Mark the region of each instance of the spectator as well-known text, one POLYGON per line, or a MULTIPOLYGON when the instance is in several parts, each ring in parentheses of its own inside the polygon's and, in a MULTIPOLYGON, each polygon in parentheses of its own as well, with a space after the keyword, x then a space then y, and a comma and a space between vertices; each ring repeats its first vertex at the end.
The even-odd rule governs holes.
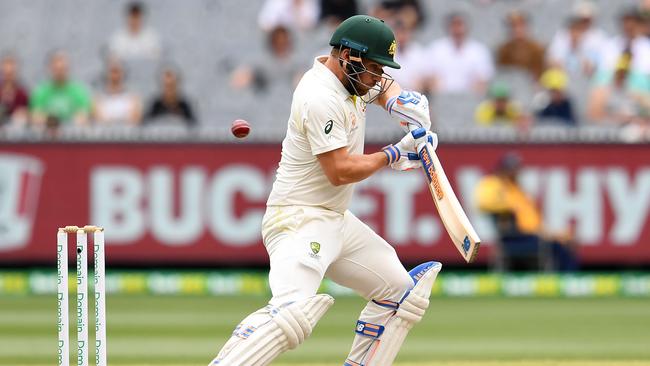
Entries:
POLYGON ((603 61, 596 73, 594 83, 598 86, 606 85, 611 83, 617 72, 624 71, 630 88, 643 91, 648 91, 647 80, 646 75, 650 74, 650 40, 643 35, 644 24, 639 12, 635 9, 629 9, 620 16, 621 35, 618 35, 612 38, 607 42, 603 51, 603 61), (624 68, 620 67, 624 64, 624 68))
POLYGON ((179 77, 177 73, 170 68, 164 68, 161 74, 161 91, 160 95, 156 97, 151 105, 147 114, 147 118, 151 120, 161 117, 169 117, 181 119, 186 125, 191 126, 196 125, 195 117, 189 102, 182 96, 179 90, 179 77))
POLYGON ((28 93, 24 86, 20 83, 18 76, 18 63, 16 57, 10 54, 3 56, 0 62, 0 126, 11 123, 20 124, 26 124, 28 115, 28 93))
POLYGON ((459 13, 452 13, 447 16, 446 24, 448 36, 435 40, 428 46, 426 59, 430 61, 426 73, 430 80, 429 87, 431 91, 451 94, 464 93, 484 93, 486 88, 487 84, 494 74, 494 68, 489 51, 484 45, 467 37, 467 24, 465 16, 459 13))
POLYGON ((116 59, 109 59, 107 65, 103 90, 96 96, 94 106, 94 117, 97 122, 105 124, 123 124, 136 125, 140 123, 142 116, 142 103, 140 97, 133 93, 126 91, 124 86, 125 72, 123 65, 116 59))
POLYGON ((517 11, 511 11, 507 16, 506 22, 509 30, 509 38, 498 48, 497 55, 497 64, 502 67, 509 67, 518 68, 527 71, 537 81, 544 69, 544 48, 541 44, 531 37, 528 26, 528 17, 524 13, 517 11))
POLYGON ((344 20, 354 15, 358 14, 358 6, 356 0, 320 0, 320 20, 331 26, 335 26, 339 24, 344 20))
POLYGON ((39 126, 44 126, 47 122, 49 126, 74 122, 79 125, 87 124, 91 106, 91 100, 90 95, 86 87, 82 83, 69 80, 69 62, 67 54, 62 51, 54 51, 49 58, 49 67, 51 76, 50 80, 42 82, 35 88, 30 97, 30 107, 32 114, 32 121, 39 126))
POLYGON ((613 122, 619 124, 638 123, 643 125, 650 115, 650 96, 648 92, 649 88, 647 76, 640 73, 636 73, 631 70, 631 55, 625 55, 620 58, 612 79, 608 84, 599 84, 594 87, 589 97, 587 112, 589 117, 592 121, 600 123, 607 122, 613 122))
POLYGON ((545 89, 534 97, 533 104, 537 106, 536 116, 540 119, 544 120, 546 119, 560 122, 568 126, 576 126, 576 120, 574 115, 572 103, 566 92, 568 77, 566 73, 561 69, 557 68, 552 68, 544 72, 540 80, 540 84, 545 89))
POLYGON ((621 35, 615 36, 607 43, 604 53, 604 59, 594 78, 594 86, 589 97, 587 112, 588 116, 592 121, 600 123, 611 122, 622 125, 639 126, 645 129, 648 123, 650 114, 650 83, 648 79, 650 72, 650 40, 643 35, 644 24, 638 9, 629 9, 620 16, 621 35))
POLYGON ((391 76, 399 83, 402 88, 412 90, 417 90, 421 91, 425 89, 425 79, 423 75, 429 63, 427 60, 426 49, 413 39, 414 25, 409 23, 407 19, 404 19, 409 15, 403 10, 396 13, 390 21, 393 28, 398 46, 396 52, 395 59, 402 67, 399 69, 391 70, 391 76))
POLYGON ((243 66, 235 69, 231 77, 231 86, 236 89, 242 89, 252 87, 256 93, 267 93, 273 88, 279 86, 291 87, 297 83, 301 75, 303 70, 293 51, 293 42, 292 35, 288 29, 279 25, 267 34, 267 48, 269 52, 269 57, 265 57, 263 61, 251 66, 243 66))
POLYGON ((136 2, 131 2, 126 9, 126 28, 116 31, 111 37, 109 41, 109 49, 110 55, 119 59, 128 61, 133 60, 159 60, 161 56, 161 46, 158 34, 152 29, 144 26, 145 9, 143 4, 136 2))
POLYGON ((574 271, 578 269, 577 259, 573 249, 574 243, 569 229, 564 232, 553 233, 546 231, 543 226, 542 215, 535 202, 524 190, 518 181, 518 177, 522 164, 521 157, 514 153, 508 153, 503 156, 498 163, 494 173, 485 177, 480 181, 475 193, 479 209, 492 216, 495 222, 500 241, 501 251, 505 264, 518 257, 535 257, 546 254, 544 250, 547 246, 554 269, 562 271, 574 271))
POLYGON ((478 123, 486 126, 500 124, 513 125, 523 127, 527 124, 528 120, 518 104, 511 100, 510 91, 507 85, 498 82, 491 85, 488 92, 488 99, 480 103, 476 109, 475 114, 475 118, 478 123))
POLYGON ((278 27, 284 27, 297 30, 308 30, 313 28, 317 23, 320 12, 318 0, 266 0, 262 6, 258 18, 258 24, 262 30, 269 32, 278 27))
POLYGON ((397 13, 401 13, 400 17, 406 26, 411 29, 419 28, 425 21, 424 12, 418 0, 383 0, 372 10, 372 15, 380 19, 384 19, 384 20, 393 18, 397 13))
POLYGON ((491 57, 487 47, 477 41, 467 38, 467 23, 465 15, 459 13, 450 13, 446 19, 446 23, 448 36, 433 41, 428 48, 426 59, 429 63, 427 74, 431 79, 431 90, 435 92, 456 94, 461 93, 476 93, 481 94, 485 92, 487 84, 494 74, 494 69, 491 57))
POLYGON ((593 19, 595 15, 595 7, 591 2, 585 1, 581 1, 576 4, 568 20, 566 29, 561 29, 555 34, 547 51, 547 60, 550 66, 564 68, 570 75, 582 75, 591 77, 597 66, 600 60, 600 56, 606 40, 606 33, 593 25, 593 19))
POLYGON ((639 3, 638 9, 641 17, 643 21, 643 29, 642 33, 646 36, 644 37, 650 37, 650 0, 640 0, 639 3))

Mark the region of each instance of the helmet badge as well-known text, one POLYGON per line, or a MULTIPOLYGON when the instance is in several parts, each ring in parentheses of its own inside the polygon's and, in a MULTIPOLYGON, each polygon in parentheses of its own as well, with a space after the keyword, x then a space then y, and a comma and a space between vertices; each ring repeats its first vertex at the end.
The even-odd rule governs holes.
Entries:
POLYGON ((388 53, 389 55, 394 56, 396 52, 397 48, 397 44, 395 40, 393 40, 388 49, 388 53))

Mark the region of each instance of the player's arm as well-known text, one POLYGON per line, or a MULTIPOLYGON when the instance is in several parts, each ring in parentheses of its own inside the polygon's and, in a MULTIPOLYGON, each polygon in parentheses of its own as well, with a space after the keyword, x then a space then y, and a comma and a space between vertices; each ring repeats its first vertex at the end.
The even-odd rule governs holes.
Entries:
POLYGON ((318 154, 317 157, 326 176, 331 183, 336 186, 358 182, 363 180, 382 168, 389 165, 393 166, 399 164, 406 166, 400 162, 412 159, 417 159, 417 155, 410 157, 408 151, 414 151, 416 146, 425 141, 431 137, 431 133, 423 129, 419 129, 412 132, 407 133, 398 143, 385 147, 382 151, 371 154, 349 154, 346 147, 344 147, 318 154))
POLYGON ((384 93, 380 94, 374 102, 383 107, 393 118, 399 122, 401 127, 407 132, 414 129, 422 127, 428 130, 431 130, 431 123, 428 100, 426 96, 418 92, 403 90, 399 84, 395 81, 390 81, 382 80, 387 89, 384 93))
POLYGON ((382 152, 378 152, 371 154, 349 154, 347 148, 343 147, 338 149, 330 151, 317 155, 317 157, 325 174, 332 185, 337 186, 358 182, 363 180, 382 168, 388 165, 389 161, 386 154, 382 152))
POLYGON ((388 85, 386 91, 380 94, 374 102, 383 108, 386 109, 387 102, 392 98, 401 95, 402 89, 398 82, 393 80, 392 82, 384 80, 382 82, 388 85))

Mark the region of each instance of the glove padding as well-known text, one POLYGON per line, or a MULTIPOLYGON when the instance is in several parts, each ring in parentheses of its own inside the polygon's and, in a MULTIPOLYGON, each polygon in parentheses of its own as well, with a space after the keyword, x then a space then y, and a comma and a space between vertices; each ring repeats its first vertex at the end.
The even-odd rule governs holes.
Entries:
POLYGON ((399 96, 394 96, 388 100, 385 107, 389 114, 399 121, 401 127, 407 132, 421 127, 430 130, 431 124, 428 98, 424 95, 415 91, 402 91, 399 96))
POLYGON ((408 152, 402 155, 400 159, 393 163, 389 165, 390 168, 399 171, 406 171, 420 168, 422 165, 419 156, 414 152, 408 152))
POLYGON ((383 148, 383 152, 387 155, 390 167, 393 169, 401 171, 409 170, 421 167, 419 155, 416 151, 419 151, 419 147, 425 143, 429 143, 434 152, 438 144, 438 139, 436 134, 430 131, 427 131, 422 128, 418 128, 408 133, 396 144, 387 146, 383 148))

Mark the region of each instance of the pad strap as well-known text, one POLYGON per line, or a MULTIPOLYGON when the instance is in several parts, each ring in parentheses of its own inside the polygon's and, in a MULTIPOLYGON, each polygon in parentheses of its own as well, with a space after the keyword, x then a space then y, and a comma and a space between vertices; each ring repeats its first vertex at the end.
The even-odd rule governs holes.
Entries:
POLYGON ((355 333, 359 334, 359 335, 372 338, 377 339, 383 334, 385 327, 382 325, 369 323, 364 321, 358 320, 356 326, 355 333))
POLYGON ((353 366, 378 366, 391 365, 400 349, 410 329, 421 320, 429 305, 429 297, 434 282, 441 268, 441 264, 437 262, 428 262, 414 268, 409 273, 414 282, 414 286, 404 296, 399 303, 383 300, 374 300, 368 303, 361 316, 366 315, 365 319, 379 319, 383 316, 384 324, 369 323, 363 320, 358 320, 355 332, 356 336, 350 353, 344 365, 353 366), (387 314, 387 309, 394 310, 387 314))

